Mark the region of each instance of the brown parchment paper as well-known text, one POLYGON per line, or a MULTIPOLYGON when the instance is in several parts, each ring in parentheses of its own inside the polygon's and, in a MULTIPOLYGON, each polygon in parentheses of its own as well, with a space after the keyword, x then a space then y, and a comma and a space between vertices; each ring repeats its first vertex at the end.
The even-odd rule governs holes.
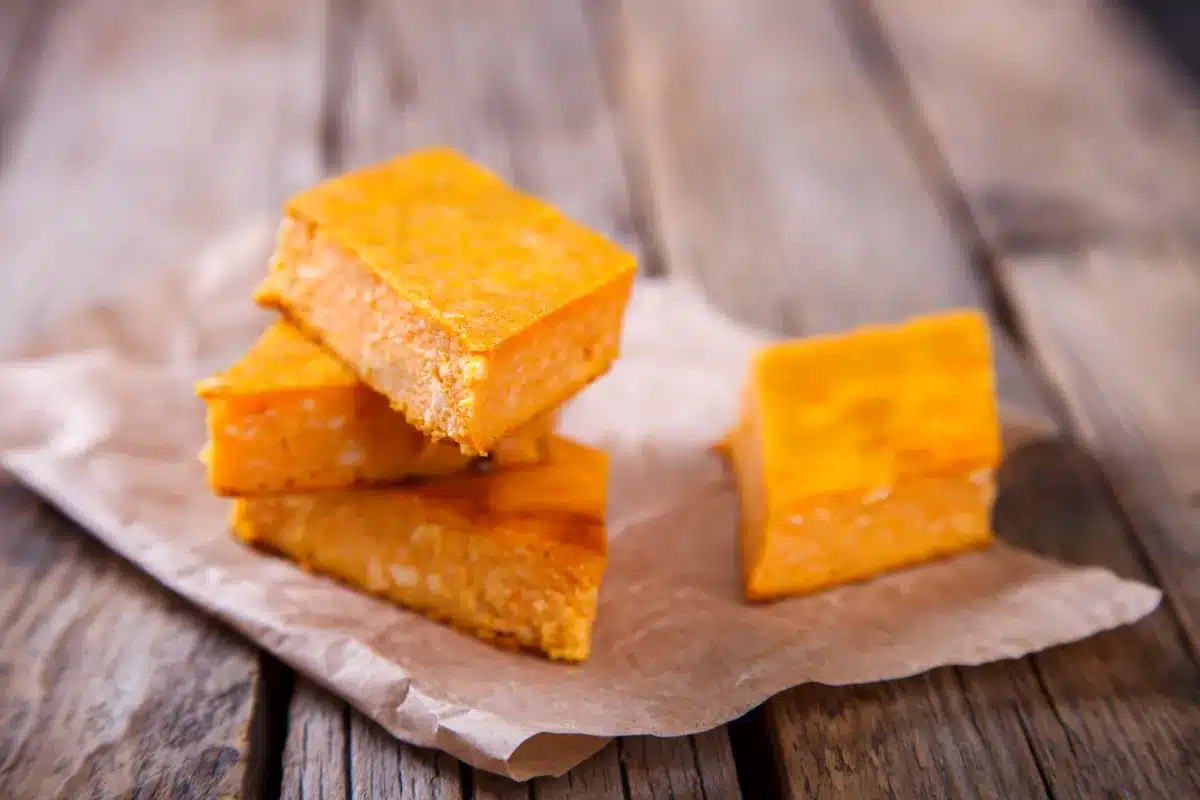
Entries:
MULTIPOLYGON (((571 404, 563 430, 611 452, 610 521, 611 553, 590 662, 573 667, 500 650, 237 544, 226 533, 227 502, 209 495, 196 454, 204 438, 204 407, 192 394, 192 381, 233 360, 271 319, 250 303, 250 291, 264 271, 273 231, 266 224, 250 226, 115 304, 81 314, 0 368, 0 463, 144 570, 351 702, 401 739, 447 751, 475 766, 519 778, 564 772, 619 734, 679 735, 708 729, 738 716, 776 692, 806 681, 841 684, 902 677, 945 664, 972 664, 1015 657, 1139 619, 1159 603, 1159 591, 1097 569, 1065 566, 1003 545, 806 598, 753 607, 740 600, 736 543, 737 501, 729 479, 710 446, 734 422, 747 355, 762 338, 711 310, 687 287, 647 282, 637 287, 628 312, 624 355, 613 371, 571 404)), ((1037 419, 1007 412, 1019 439, 1040 434, 1037 419)))

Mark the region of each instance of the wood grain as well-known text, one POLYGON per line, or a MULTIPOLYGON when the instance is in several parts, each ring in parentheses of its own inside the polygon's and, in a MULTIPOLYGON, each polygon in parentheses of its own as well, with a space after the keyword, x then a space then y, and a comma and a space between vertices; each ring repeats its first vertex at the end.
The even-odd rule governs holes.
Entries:
POLYGON ((529 191, 552 200, 570 216, 635 248, 638 244, 612 120, 604 102, 580 2, 501 0, 452 3, 367 0, 351 65, 340 162, 349 168, 387 158, 412 149, 437 144, 451 145, 529 191))
POLYGON ((1055 248, 1081 241, 1200 231, 1200 119, 1196 97, 1112 4, 1099 0, 1063 0, 1049 4, 1035 0, 986 0, 962 4, 954 0, 914 0, 910 2, 872 2, 934 140, 988 241, 998 250, 1055 248))
POLYGON ((1161 245, 1144 247, 1090 248, 1075 254, 1033 256, 1004 259, 1001 271, 1033 350, 1059 389, 1083 440, 1095 450, 1155 572, 1159 576, 1195 652, 1200 653, 1200 481, 1200 409, 1192 400, 1200 391, 1200 251, 1161 245))
POLYGON ((362 797, 384 800, 458 800, 463 797, 459 762, 446 754, 414 747, 400 742, 362 715, 352 711, 344 702, 304 678, 297 678, 289 710, 288 736, 284 745, 281 798, 297 800, 345 800, 362 797))
POLYGON ((287 735, 282 755, 281 800, 344 800, 350 797, 349 766, 347 759, 348 709, 344 702, 318 687, 306 678, 297 676, 288 711, 287 735))
MULTIPOLYGON (((662 256, 672 274, 697 280, 722 309, 746 321, 783 333, 815 333, 900 318, 956 305, 986 306, 986 292, 968 268, 965 250, 894 127, 828 0, 754 0, 734 6, 720 1, 651 0, 647 2, 619 2, 609 20, 606 53, 635 156, 630 159, 645 171, 639 182, 653 188, 651 213, 662 235, 662 256)), ((996 331, 997 360, 1006 402, 1029 408, 1039 407, 1039 391, 1003 334, 996 331)))
MULTIPOLYGON (((1034 660, 1040 687, 1019 687, 1014 697, 1054 796, 1189 797, 1200 791, 1200 674, 1171 608, 1165 607, 1133 625, 1037 655, 1034 660), (1051 716, 1036 701, 1038 688, 1050 702, 1051 716)), ((1008 541, 1074 563, 1103 565, 1129 578, 1153 581, 1140 554, 1130 544, 1128 532, 1111 510, 1104 482, 1094 460, 1069 442, 1047 442, 1028 449, 1004 467, 1001 477, 1001 499, 996 512, 996 528, 1008 541)))
POLYGON ((653 0, 620 3, 613 24, 614 43, 605 50, 615 59, 627 52, 627 60, 611 64, 631 141, 646 172, 662 234, 664 254, 675 274, 697 278, 724 309, 755 323, 817 332, 927 309, 976 296, 962 254, 858 64, 828 2, 761 0, 739 4, 653 0), (915 269, 947 277, 932 289, 913 279, 915 269), (822 303, 799 304, 804 294, 820 296, 822 303), (874 284, 853 279, 870 273, 874 284))
POLYGON ((0 758, 0 796, 13 798, 133 796, 187 798, 258 796, 250 761, 266 754, 250 752, 251 719, 259 688, 256 652, 195 612, 92 540, 26 490, 12 485, 0 488, 0 758))
POLYGON ((672 739, 649 737, 632 737, 620 741, 621 764, 626 778, 630 800, 656 800, 660 798, 725 798, 741 796, 728 738, 723 728, 691 737, 672 739))
POLYGON ((313 180, 317 166, 316 145, 325 8, 323 0, 196 3, 177 0, 146 4, 127 0, 86 0, 57 7, 45 42, 32 92, 17 123, 0 179, 0 238, 4 251, 5 291, 0 300, 0 348, 9 345, 62 312, 115 294, 152 269, 190 257, 204 242, 253 213, 272 213, 288 191, 313 180))
POLYGON ((1013 712, 977 714, 970 700, 971 690, 978 691, 979 677, 969 672, 966 677, 952 669, 943 669, 907 680, 838 689, 810 686, 791 691, 766 706, 766 717, 774 732, 784 771, 788 796, 851 797, 876 796, 898 797, 961 796, 1001 798, 1046 796, 1036 764, 1013 712))
POLYGON ((623 738, 613 742, 587 761, 559 778, 540 778, 521 784, 479 771, 474 772, 475 797, 481 800, 519 800, 530 797, 540 800, 579 798, 645 800, 699 798, 712 800, 742 797, 727 730, 723 728, 692 736, 667 738, 643 736, 623 738))
POLYGON ((619 759, 620 742, 612 742, 590 759, 559 778, 539 778, 531 783, 536 800, 570 800, 577 797, 599 800, 619 800, 625 796, 619 759))
MULTIPOLYGON (((319 73, 323 2, 153 3, 88 0, 68 4, 39 3, 33 30, 19 37, 29 51, 6 71, 5 93, 19 83, 20 102, 4 99, 5 149, 0 181, 0 241, 3 247, 4 292, 0 299, 0 347, 7 347, 59 313, 115 292, 155 267, 193 255, 194 248, 249 213, 265 211, 289 188, 313 175, 317 97, 309 91, 319 73)), ((258 793, 264 768, 249 750, 252 719, 262 680, 256 651, 181 605, 20 489, 11 488, 0 503, 0 534, 3 538, 3 700, 1 794, 6 797, 218 797, 258 793)), ((22 4, 5 4, 5 20, 22 4)))
POLYGON ((349 716, 351 797, 369 797, 384 800, 458 800, 463 797, 459 762, 445 753, 399 744, 391 735, 360 714, 353 713, 349 716))
POLYGON ((568 800, 572 798, 585 798, 597 800, 621 800, 626 797, 623 786, 621 765, 619 759, 619 742, 614 741, 589 759, 560 777, 543 777, 524 783, 519 783, 479 771, 474 771, 473 778, 476 800, 520 800, 531 797, 541 800, 568 800))
POLYGON ((532 800, 532 786, 530 782, 519 783, 500 776, 476 770, 473 774, 474 796, 477 800, 532 800))
POLYGON ((693 736, 669 738, 643 736, 622 738, 611 743, 590 759, 560 778, 538 778, 523 785, 479 771, 474 772, 475 797, 481 800, 520 800, 531 797, 539 800, 577 798, 645 800, 699 798, 720 799, 741 797, 728 735, 724 728, 693 736))

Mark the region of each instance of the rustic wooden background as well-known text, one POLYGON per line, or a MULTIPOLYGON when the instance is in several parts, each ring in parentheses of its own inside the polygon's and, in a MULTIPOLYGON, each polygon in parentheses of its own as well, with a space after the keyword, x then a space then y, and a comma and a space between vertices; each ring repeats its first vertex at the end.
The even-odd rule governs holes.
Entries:
POLYGON ((273 212, 286 194, 331 172, 432 142, 451 143, 639 251, 647 273, 692 277, 731 315, 795 335, 964 303, 990 308, 997 323, 1003 391, 1043 411, 1061 430, 1061 441, 1031 448, 1005 469, 996 526, 1004 539, 1075 562, 1100 564, 1165 588, 1163 608, 1137 625, 1015 662, 937 671, 907 680, 853 688, 809 686, 787 692, 730 726, 686 739, 621 739, 564 778, 516 785, 396 742, 339 702, 150 582, 24 488, 0 486, 0 797, 558 798, 747 797, 1200 797, 1200 128, 1195 89, 1176 67, 1200 64, 1196 5, 1145 0, 1150 26, 1101 0, 372 0, 332 3, 325 0, 5 0, 0 12, 0 342, 7 347, 64 312, 104 298, 196 248, 248 215, 273 212), (1175 47, 1160 53, 1149 33, 1175 47))

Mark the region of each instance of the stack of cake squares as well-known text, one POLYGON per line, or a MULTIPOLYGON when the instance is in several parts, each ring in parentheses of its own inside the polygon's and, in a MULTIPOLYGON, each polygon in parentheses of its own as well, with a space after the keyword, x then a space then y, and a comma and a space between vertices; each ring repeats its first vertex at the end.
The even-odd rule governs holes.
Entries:
POLYGON ((281 314, 239 361, 196 387, 208 407, 209 439, 204 455, 213 492, 234 498, 233 529, 238 538, 476 635, 572 662, 587 659, 606 559, 605 519, 607 460, 602 452, 555 434, 558 408, 609 368, 618 355, 622 321, 636 267, 631 254, 447 149, 416 153, 329 180, 294 197, 287 205, 274 255, 254 301, 281 314))

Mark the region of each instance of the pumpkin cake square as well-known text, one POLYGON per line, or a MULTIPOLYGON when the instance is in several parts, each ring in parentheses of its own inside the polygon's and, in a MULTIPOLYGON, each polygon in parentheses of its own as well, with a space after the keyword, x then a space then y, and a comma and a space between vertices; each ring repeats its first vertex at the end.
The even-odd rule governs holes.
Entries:
MULTIPOLYGON (((248 352, 227 370, 199 382, 196 393, 207 403, 209 440, 202 457, 208 468, 209 483, 217 495, 246 496, 345 488, 398 482, 409 478, 442 475, 467 469, 477 460, 448 440, 433 442, 392 409, 386 399, 359 381, 349 368, 282 320, 266 330, 248 352)), ((545 455, 546 442, 554 428, 556 414, 552 412, 540 416, 500 440, 492 450, 492 462, 505 467, 539 462, 545 455)))
POLYGON ((987 323, 981 313, 957 311, 923 317, 900 325, 866 328, 844 334, 770 344, 754 356, 744 389, 741 419, 725 443, 733 464, 741 502, 741 546, 744 592, 752 600, 811 592, 990 543, 990 509, 995 495, 994 473, 1001 456, 1000 428, 987 323))
POLYGON ((293 197, 287 205, 269 275, 255 296, 259 304, 279 310, 310 337, 327 347, 428 437, 453 439, 467 454, 488 454, 508 432, 559 406, 608 369, 618 354, 623 315, 637 265, 629 253, 538 199, 516 191, 489 172, 445 148, 419 152, 333 178, 293 197))

